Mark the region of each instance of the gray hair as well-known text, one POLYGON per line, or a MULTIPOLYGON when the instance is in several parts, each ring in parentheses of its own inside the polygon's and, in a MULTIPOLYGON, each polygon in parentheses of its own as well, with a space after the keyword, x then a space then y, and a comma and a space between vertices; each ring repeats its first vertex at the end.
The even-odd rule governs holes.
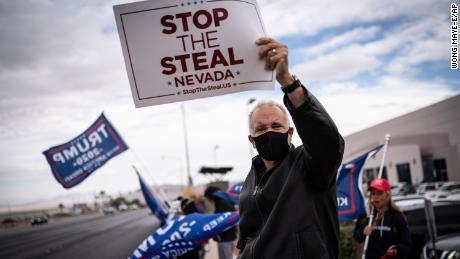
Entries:
POLYGON ((267 101, 262 101, 258 102, 256 106, 250 111, 248 119, 249 119, 250 132, 252 132, 252 126, 251 119, 253 115, 256 110, 263 106, 276 107, 280 109, 284 115, 286 120, 287 126, 290 127, 290 122, 287 110, 286 109, 284 106, 276 102, 269 100, 267 101))

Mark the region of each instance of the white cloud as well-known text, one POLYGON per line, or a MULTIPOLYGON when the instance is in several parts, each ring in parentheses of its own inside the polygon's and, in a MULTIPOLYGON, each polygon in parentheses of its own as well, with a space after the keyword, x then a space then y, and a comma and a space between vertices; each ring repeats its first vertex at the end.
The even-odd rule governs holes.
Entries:
POLYGON ((356 83, 350 82, 327 84, 318 89, 317 94, 319 98, 335 120, 342 134, 347 135, 404 114, 445 99, 459 93, 458 90, 453 90, 451 86, 443 82, 435 81, 423 81, 394 76, 386 76, 378 79, 376 83, 372 85, 357 85, 356 83))
POLYGON ((360 28, 345 32, 325 41, 313 46, 305 46, 301 51, 305 56, 305 61, 293 67, 293 71, 306 76, 310 80, 347 80, 362 73, 370 72, 379 74, 385 72, 400 74, 404 73, 413 76, 419 72, 414 68, 425 62, 449 62, 449 35, 448 30, 438 30, 443 27, 448 28, 449 23, 445 16, 435 15, 422 20, 418 20, 399 24, 390 31, 386 31, 382 37, 365 43, 359 43, 359 41, 373 38, 378 31, 378 27, 360 28))
POLYGON ((308 60, 301 64, 294 66, 292 70, 296 73, 304 75, 310 80, 345 80, 364 72, 373 70, 380 66, 381 63, 374 53, 370 53, 364 48, 357 45, 353 45, 343 49, 323 55, 313 60, 308 60))
POLYGON ((0 47, 0 84, 2 88, 0 98, 18 96, 38 96, 48 94, 47 90, 53 87, 55 92, 74 90, 107 88, 113 90, 119 87, 125 77, 121 72, 124 72, 121 50, 117 35, 102 33, 104 27, 114 24, 112 9, 110 3, 103 4, 93 3, 72 3, 24 1, 14 2, 1 2, 2 15, 0 19, 0 23, 6 25, 0 27, 0 39, 2 43, 0 47))
POLYGON ((268 0, 260 2, 262 13, 270 35, 276 37, 294 35, 313 35, 325 29, 345 27, 351 24, 367 23, 402 18, 421 18, 426 17, 438 12, 448 12, 449 8, 448 3, 444 6, 441 2, 427 0, 421 1, 417 0, 397 1, 399 0, 383 1, 368 1, 364 0, 348 1, 335 1, 331 0, 321 1, 316 1, 312 0, 302 1, 287 0, 273 1, 268 0))
POLYGON ((372 26, 367 28, 361 27, 348 31, 344 32, 344 33, 330 39, 327 39, 326 41, 312 47, 304 49, 304 53, 308 56, 318 56, 330 51, 333 51, 347 44, 352 44, 360 41, 372 39, 376 34, 376 33, 380 31, 380 28, 376 26, 372 26))
POLYGON ((409 27, 407 27, 400 31, 397 31, 394 37, 400 41, 400 49, 396 58, 392 60, 387 69, 389 72, 398 73, 405 73, 412 70, 416 66, 425 62, 445 62, 445 64, 449 64, 450 38, 449 31, 441 29, 440 28, 449 28, 449 23, 445 16, 437 15, 416 23, 409 27))

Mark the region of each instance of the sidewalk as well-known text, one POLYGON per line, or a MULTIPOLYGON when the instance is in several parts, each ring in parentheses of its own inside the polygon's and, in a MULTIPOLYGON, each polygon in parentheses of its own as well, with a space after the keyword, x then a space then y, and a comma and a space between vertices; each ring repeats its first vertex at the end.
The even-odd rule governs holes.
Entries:
MULTIPOLYGON (((205 259, 218 259, 218 254, 217 243, 213 240, 211 239, 205 247, 206 250, 205 259)), ((235 259, 238 257, 235 255, 234 254, 233 259, 235 259)))

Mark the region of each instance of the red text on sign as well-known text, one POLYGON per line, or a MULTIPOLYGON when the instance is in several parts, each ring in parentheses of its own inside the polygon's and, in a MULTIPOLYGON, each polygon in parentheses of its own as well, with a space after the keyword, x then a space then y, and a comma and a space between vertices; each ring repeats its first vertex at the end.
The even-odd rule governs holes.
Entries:
POLYGON ((213 25, 216 27, 219 27, 222 21, 228 17, 228 11, 223 8, 216 8, 212 10, 212 14, 206 10, 200 10, 194 13, 190 12, 180 13, 175 15, 166 15, 161 18, 161 23, 165 28, 161 31, 166 34, 172 34, 176 32, 178 28, 177 22, 182 26, 182 31, 184 32, 189 31, 189 23, 191 18, 192 23, 196 28, 201 29, 206 29, 213 25))
POLYGON ((185 73, 189 71, 190 62, 193 68, 190 70, 195 71, 214 68, 219 65, 226 67, 232 65, 243 64, 245 60, 241 59, 236 59, 233 48, 228 48, 225 56, 220 49, 214 49, 210 58, 208 57, 206 52, 197 52, 190 54, 185 54, 179 55, 172 57, 165 57, 161 59, 161 64, 163 68, 162 74, 169 75, 176 73, 178 67, 180 67, 181 71, 185 73))

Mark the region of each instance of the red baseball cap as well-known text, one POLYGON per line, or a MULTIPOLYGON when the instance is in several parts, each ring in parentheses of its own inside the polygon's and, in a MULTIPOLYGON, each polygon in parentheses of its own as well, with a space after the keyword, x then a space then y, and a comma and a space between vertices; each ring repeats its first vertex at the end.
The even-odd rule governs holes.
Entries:
POLYGON ((369 187, 369 189, 373 188, 378 190, 383 191, 391 190, 391 186, 387 180, 383 178, 377 178, 372 181, 369 187))

